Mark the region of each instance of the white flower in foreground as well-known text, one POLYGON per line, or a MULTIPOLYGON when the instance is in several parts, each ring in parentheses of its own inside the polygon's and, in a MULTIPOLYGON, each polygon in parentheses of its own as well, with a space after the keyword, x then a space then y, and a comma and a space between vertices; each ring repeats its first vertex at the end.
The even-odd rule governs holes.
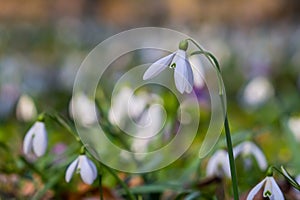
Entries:
MULTIPOLYGON (((261 170, 265 170, 267 167, 267 162, 264 154, 254 143, 247 141, 236 146, 233 150, 234 156, 235 158, 239 156, 240 155, 244 156, 253 155, 255 158, 261 170)), ((244 161, 250 161, 250 163, 248 162, 244 163, 247 165, 251 165, 251 160, 249 159, 244 161)), ((245 159, 247 159, 246 157, 245 159)))
POLYGON ((208 162, 206 169, 206 172, 207 176, 216 176, 221 177, 225 176, 229 178, 231 177, 229 161, 229 158, 227 152, 224 150, 219 150, 214 153, 214 154, 210 159, 208 162))
POLYGON ((253 200, 256 195, 262 187, 264 187, 263 196, 264 198, 268 197, 271 200, 284 200, 284 197, 280 189, 275 180, 272 176, 267 176, 267 177, 255 186, 249 193, 247 197, 247 200, 253 200))
POLYGON ((29 154, 31 150, 39 157, 45 154, 47 146, 47 132, 45 126, 45 125, 43 122, 37 121, 29 130, 26 134, 23 144, 23 151, 25 154, 29 154))
POLYGON ((65 176, 65 178, 66 182, 70 182, 71 179, 75 171, 78 175, 79 172, 84 183, 88 184, 92 184, 96 178, 97 176, 97 170, 95 164, 85 155, 81 155, 71 163, 67 169, 65 176))
POLYGON ((188 45, 186 41, 182 41, 179 46, 179 49, 175 52, 167 56, 160 59, 154 63, 148 68, 144 74, 143 79, 145 80, 150 79, 156 76, 161 72, 168 67, 176 69, 174 71, 174 78, 176 87, 179 92, 182 93, 186 92, 189 93, 192 91, 193 87, 194 80, 193 73, 191 66, 188 60, 186 50, 188 45))
POLYGON ((18 120, 21 120, 27 122, 33 120, 35 117, 36 119, 37 111, 33 100, 30 96, 26 95, 22 95, 19 100, 16 107, 16 115, 18 120))

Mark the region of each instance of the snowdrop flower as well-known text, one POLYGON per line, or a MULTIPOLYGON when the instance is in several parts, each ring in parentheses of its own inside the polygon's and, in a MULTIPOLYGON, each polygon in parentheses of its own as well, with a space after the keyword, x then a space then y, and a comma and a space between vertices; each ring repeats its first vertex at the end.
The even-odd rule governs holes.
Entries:
POLYGON ((65 178, 66 182, 70 182, 71 179, 75 171, 78 175, 79 172, 84 183, 88 184, 92 184, 96 178, 97 176, 97 170, 95 164, 85 155, 79 155, 77 159, 76 159, 71 163, 67 169, 65 176, 65 178))
POLYGON ((189 61, 191 65, 193 73, 194 79, 194 86, 198 88, 203 88, 205 85, 205 81, 204 79, 205 73, 204 69, 203 64, 200 59, 200 58, 195 56, 191 56, 190 58, 189 56, 189 61))
POLYGON ((183 40, 185 41, 180 42, 179 47, 179 49, 175 52, 167 56, 160 59, 151 65, 146 71, 143 76, 144 81, 145 80, 150 79, 156 76, 161 72, 168 67, 176 69, 174 71, 174 78, 176 87, 179 92, 183 94, 185 92, 189 93, 191 92, 193 88, 193 84, 194 80, 193 73, 191 66, 187 58, 187 54, 186 52, 188 45, 187 41, 183 40))
POLYGON ((144 110, 150 97, 148 96, 142 95, 138 96, 134 95, 134 91, 131 88, 127 87, 123 87, 114 97, 113 96, 111 109, 109 111, 109 115, 108 117, 110 122, 115 125, 120 125, 118 126, 123 127, 125 126, 125 122, 124 118, 127 116, 134 118, 139 117, 144 110))
POLYGON ((272 85, 269 80, 265 77, 261 76, 258 76, 250 81, 244 90, 243 99, 246 104, 254 107, 258 106, 264 103, 270 98, 274 95, 274 89, 272 85))
POLYGON ((69 105, 69 112, 71 117, 74 118, 78 119, 78 122, 83 126, 88 126, 97 123, 98 119, 97 118, 97 110, 95 109, 95 105, 93 101, 88 98, 85 94, 79 93, 77 94, 75 94, 72 98, 69 105))
POLYGON ((264 187, 263 196, 264 198, 268 198, 267 197, 271 200, 284 200, 284 197, 280 189, 275 180, 272 176, 267 176, 267 177, 255 186, 249 193, 247 197, 247 200, 253 200, 256 195, 262 187, 264 187))
POLYGON ((291 117, 288 121, 288 126, 291 131, 294 135, 297 141, 300 142, 300 118, 298 117, 291 117))
POLYGON ((206 172, 207 176, 216 176, 221 177, 225 176, 229 178, 231 177, 229 162, 229 160, 227 152, 224 150, 217 150, 219 151, 215 152, 208 162, 206 169, 206 172))
POLYGON ((33 120, 35 117, 36 119, 37 111, 35 105, 32 98, 30 96, 26 95, 22 95, 19 100, 16 107, 16 115, 19 120, 27 122, 33 120))
MULTIPOLYGON (((248 141, 246 141, 236 146, 233 150, 234 156, 235 158, 239 156, 240 155, 244 156, 253 155, 255 158, 261 170, 265 170, 267 167, 267 162, 265 156, 261 150, 253 143, 248 141)), ((246 160, 246 167, 247 165, 251 165, 251 160, 246 160), (247 161, 250 161, 250 163, 248 162, 247 161)))
POLYGON ((29 130, 26 135, 24 139, 23 146, 23 151, 25 154, 29 154, 31 150, 39 157, 45 154, 47 146, 47 132, 45 128, 45 124, 43 122, 37 121, 29 130))

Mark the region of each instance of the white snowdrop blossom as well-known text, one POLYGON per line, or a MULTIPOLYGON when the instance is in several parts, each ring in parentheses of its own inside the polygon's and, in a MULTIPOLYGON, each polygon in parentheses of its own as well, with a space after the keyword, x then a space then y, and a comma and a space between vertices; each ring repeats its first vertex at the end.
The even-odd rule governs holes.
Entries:
POLYGON ((33 100, 30 96, 26 95, 22 95, 19 100, 16 107, 16 113, 17 119, 23 121, 27 122, 33 120, 35 117, 36 119, 37 111, 33 100))
POLYGON ((203 64, 199 58, 195 56, 191 56, 190 58, 189 56, 189 61, 191 65, 193 73, 194 81, 194 86, 198 88, 200 88, 204 87, 206 83, 205 84, 204 76, 205 78, 205 73, 204 69, 203 64))
POLYGON ((34 154, 39 157, 45 154, 47 147, 47 143, 48 141, 47 136, 47 132, 45 126, 45 125, 43 122, 37 121, 29 130, 26 134, 23 143, 23 151, 25 154, 29 154, 32 149, 34 153, 34 154))
POLYGON ((94 163, 85 155, 79 155, 78 158, 73 161, 68 167, 66 171, 65 178, 66 182, 70 182, 71 179, 74 173, 80 174, 82 181, 87 184, 92 184, 96 178, 97 176, 97 169, 94 163))
POLYGON ((208 162, 206 169, 206 174, 207 176, 211 176, 226 177, 231 178, 230 168, 229 161, 228 153, 224 150, 219 150, 214 153, 214 154, 210 159, 208 162))
POLYGON ((194 80, 193 73, 186 51, 187 46, 187 42, 185 48, 180 48, 175 52, 167 56, 160 59, 152 64, 146 71, 143 76, 143 79, 146 80, 150 79, 156 76, 161 72, 168 67, 176 69, 174 71, 174 79, 176 87, 179 92, 183 94, 184 92, 189 93, 192 91, 193 87, 194 80))
POLYGON ((69 113, 72 118, 76 118, 80 124, 80 125, 84 126, 88 126, 97 123, 98 119, 97 120, 97 115, 98 113, 95 107, 95 103, 84 94, 80 93, 77 94, 75 94, 72 98, 69 105, 69 113))
POLYGON ((291 117, 288 121, 288 126, 291 131, 298 142, 300 142, 300 118, 298 117, 291 117))
MULTIPOLYGON (((256 146, 253 142, 246 141, 236 146, 233 150, 234 156, 235 158, 241 155, 245 157, 249 155, 253 155, 257 162, 261 170, 265 170, 267 167, 267 163, 266 158, 264 154, 260 149, 260 148, 256 146)), ((246 165, 251 165, 251 161, 249 158, 250 164, 249 162, 245 162, 246 165)), ((247 159, 246 157, 245 159, 247 159)))
POLYGON ((284 200, 284 197, 280 189, 275 180, 272 176, 267 176, 267 177, 255 186, 249 193, 247 197, 247 200, 253 200, 256 195, 260 190, 263 186, 264 187, 263 196, 264 198, 268 198, 267 197, 271 200, 284 200))
POLYGON ((261 76, 258 76, 251 80, 247 85, 244 90, 243 99, 246 104, 254 107, 259 106, 264 103, 270 98, 274 95, 274 89, 272 85, 269 80, 265 77, 261 76))

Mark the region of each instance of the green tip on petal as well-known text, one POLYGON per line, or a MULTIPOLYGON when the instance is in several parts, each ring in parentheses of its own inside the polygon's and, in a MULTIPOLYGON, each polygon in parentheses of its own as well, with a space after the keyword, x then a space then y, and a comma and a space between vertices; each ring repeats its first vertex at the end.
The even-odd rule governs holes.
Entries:
POLYGON ((188 47, 188 41, 186 40, 182 40, 179 44, 179 49, 182 50, 186 51, 188 47))

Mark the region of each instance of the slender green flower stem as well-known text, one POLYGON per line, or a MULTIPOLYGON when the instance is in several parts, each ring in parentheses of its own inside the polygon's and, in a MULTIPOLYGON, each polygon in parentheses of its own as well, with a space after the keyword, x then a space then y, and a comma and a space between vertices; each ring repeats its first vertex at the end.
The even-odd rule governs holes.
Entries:
POLYGON ((98 174, 99 187, 100 199, 100 200, 104 200, 103 195, 102 180, 102 174, 98 174))
POLYGON ((217 76, 219 81, 219 85, 220 89, 219 94, 222 102, 222 106, 224 113, 225 118, 224 123, 226 139, 228 151, 230 167, 231 174, 232 180, 232 184, 234 200, 238 200, 239 198, 238 185, 236 171, 235 162, 233 153, 233 149, 231 137, 230 128, 228 120, 227 112, 225 107, 224 90, 222 82, 222 79, 220 66, 217 60, 214 56, 214 55, 209 52, 205 51, 197 42, 191 39, 186 39, 192 42, 200 51, 198 51, 191 53, 191 55, 202 54, 207 58, 212 65, 217 71, 217 76))
POLYGON ((101 165, 106 168, 106 169, 119 183, 123 188, 124 190, 127 194, 129 199, 132 200, 136 200, 134 196, 130 191, 128 187, 119 177, 112 169, 105 165, 101 165))

